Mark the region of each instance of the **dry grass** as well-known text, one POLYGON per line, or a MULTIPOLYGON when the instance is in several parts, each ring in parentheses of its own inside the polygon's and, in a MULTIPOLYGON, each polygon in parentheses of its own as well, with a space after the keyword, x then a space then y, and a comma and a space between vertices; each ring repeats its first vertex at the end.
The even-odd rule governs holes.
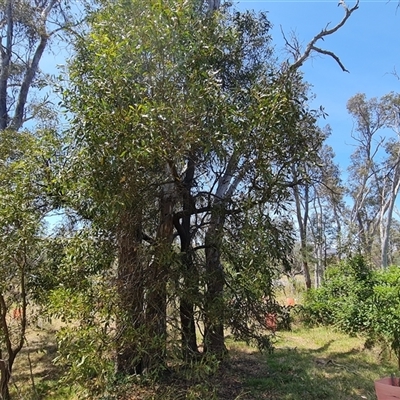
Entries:
MULTIPOLYGON (((323 327, 311 329, 297 328, 289 332, 278 332, 275 352, 271 354, 261 354, 252 347, 228 339, 229 358, 221 364, 217 373, 209 376, 200 370, 191 375, 186 371, 172 371, 165 381, 156 385, 134 383, 129 380, 125 382, 115 392, 102 399, 145 400, 178 400, 183 399, 214 400, 315 400, 319 399, 334 400, 349 400, 358 399, 375 400, 373 381, 380 377, 389 375, 396 370, 396 361, 385 358, 376 350, 365 350, 361 338, 352 338, 323 327)), ((26 400, 73 400, 81 399, 73 389, 59 384, 58 379, 61 372, 51 363, 56 353, 54 329, 48 325, 41 329, 30 329, 28 337, 28 345, 19 356, 15 365, 13 380, 13 393, 15 399, 26 400)))

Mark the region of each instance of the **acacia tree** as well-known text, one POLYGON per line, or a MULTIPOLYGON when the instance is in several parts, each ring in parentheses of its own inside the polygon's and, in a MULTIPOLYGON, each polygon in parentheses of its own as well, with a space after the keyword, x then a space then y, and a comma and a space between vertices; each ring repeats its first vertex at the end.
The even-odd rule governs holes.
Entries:
MULTIPOLYGON (((163 358, 166 336, 167 283, 173 273, 183 278, 178 288, 183 346, 182 351, 186 356, 197 353, 194 318, 194 305, 202 308, 205 321, 205 351, 221 354, 224 350, 222 325, 216 324, 217 318, 223 322, 222 311, 224 278, 220 273, 222 232, 229 214, 224 210, 239 194, 238 184, 259 185, 268 173, 281 170, 281 166, 271 164, 262 172, 262 157, 275 158, 278 150, 282 160, 285 149, 278 140, 280 133, 296 120, 301 110, 291 100, 290 82, 283 77, 272 79, 267 76, 266 61, 269 56, 266 19, 255 20, 249 15, 225 22, 218 14, 200 16, 197 3, 173 3, 162 6, 157 2, 146 4, 132 2, 129 12, 126 6, 114 5, 96 15, 90 36, 79 44, 77 58, 71 69, 71 80, 74 84, 67 96, 68 105, 77 117, 72 121, 76 156, 70 172, 81 181, 79 197, 70 192, 71 204, 84 216, 115 235, 118 267, 118 288, 120 303, 119 331, 122 338, 117 358, 119 369, 126 372, 147 370, 163 358), (205 268, 202 272, 194 263, 193 241, 201 237, 205 251, 205 268), (181 255, 177 267, 172 248, 172 228, 176 228, 180 241, 181 255), (132 339, 142 329, 147 345, 142 355, 132 339), (205 283, 205 299, 195 300, 201 280, 205 283), (203 221, 193 226, 193 216, 203 221), (270 126, 262 121, 270 114, 270 126), (250 135, 257 148, 250 147, 250 135), (74 202, 74 196, 85 201, 74 202), (203 276, 196 281, 196 272, 203 276)), ((241 201, 265 202, 261 193, 249 188, 241 201)), ((294 135, 292 141, 298 148, 290 148, 290 154, 301 153, 305 139, 294 135)))

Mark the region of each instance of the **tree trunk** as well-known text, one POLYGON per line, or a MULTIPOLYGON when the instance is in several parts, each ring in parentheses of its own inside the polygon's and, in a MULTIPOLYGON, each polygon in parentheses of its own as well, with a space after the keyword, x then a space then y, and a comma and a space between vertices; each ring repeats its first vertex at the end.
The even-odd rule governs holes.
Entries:
POLYGON ((193 186, 194 173, 195 169, 194 157, 190 156, 187 162, 187 167, 182 189, 182 207, 183 213, 182 222, 178 227, 178 232, 181 244, 181 267, 183 282, 183 286, 180 301, 180 314, 182 341, 182 356, 185 361, 189 361, 198 356, 198 351, 194 313, 194 300, 198 293, 198 288, 199 280, 197 268, 194 264, 191 243, 191 213, 194 206, 194 201, 191 194, 191 190, 193 186))
POLYGON ((222 208, 215 206, 211 217, 210 226, 206 234, 205 242, 206 250, 206 274, 205 278, 206 286, 204 314, 204 352, 214 354, 219 357, 223 357, 227 350, 224 341, 224 301, 223 297, 224 283, 224 273, 220 258, 220 252, 222 237, 222 230, 224 218, 222 208))
POLYGON ((118 338, 116 364, 117 372, 125 374, 141 374, 143 371, 143 354, 135 342, 136 338, 136 331, 143 327, 144 319, 144 289, 143 282, 144 278, 142 261, 140 257, 141 233, 141 217, 139 212, 129 211, 122 214, 117 234, 118 246, 118 266, 117 287, 119 299, 119 306, 120 310, 117 319, 117 326, 118 338))
POLYGON ((169 276, 172 252, 173 230, 173 198, 175 188, 173 183, 163 185, 160 201, 160 219, 155 246, 154 260, 151 264, 146 277, 146 333, 148 337, 146 341, 148 344, 146 351, 144 366, 147 371, 153 370, 164 364, 166 351, 167 325, 167 283, 169 276))
POLYGON ((208 12, 211 13, 219 9, 220 7, 220 0, 207 0, 208 2, 208 12))
POLYGON ((26 319, 26 311, 27 305, 25 283, 25 271, 24 264, 20 272, 22 277, 21 282, 22 309, 21 322, 21 328, 18 334, 18 343, 14 349, 13 347, 9 326, 7 322, 7 314, 8 308, 3 294, 0 294, 0 332, 3 338, 3 342, 6 348, 7 357, 3 357, 2 351, 0 349, 0 386, 1 400, 7 400, 10 398, 9 391, 9 382, 11 377, 12 369, 16 357, 21 350, 24 344, 27 320, 26 319))
POLYGON ((0 80, 0 130, 5 130, 8 125, 8 109, 7 102, 8 98, 7 94, 9 74, 9 68, 12 54, 13 26, 14 28, 13 19, 12 4, 12 0, 9 0, 6 7, 5 16, 7 28, 7 33, 6 42, 5 46, 1 46, 1 57, 0 80))
POLYGON ((390 233, 392 222, 393 216, 393 212, 397 197, 400 187, 400 155, 399 153, 396 159, 395 167, 391 183, 390 195, 386 204, 380 208, 382 208, 382 215, 380 223, 381 225, 381 264, 383 268, 387 268, 389 263, 389 255, 390 233), (386 210, 386 220, 385 222, 383 216, 386 210))
POLYGON ((8 360, 1 359, 0 362, 0 375, 1 373, 0 382, 0 386, 1 400, 10 400, 9 386, 9 382, 11 377, 10 369, 8 364, 8 360))
MULTIPOLYGON (((308 261, 307 240, 307 227, 309 207, 309 189, 307 185, 304 186, 305 193, 304 194, 304 215, 302 215, 300 193, 299 188, 296 184, 293 188, 296 207, 296 214, 299 228, 300 238, 301 253, 303 273, 307 290, 311 289, 311 278, 310 274, 308 261)), ((297 180, 297 172, 294 164, 292 170, 295 180, 297 180)))
POLYGON ((19 130, 22 126, 24 122, 24 117, 25 109, 29 91, 32 85, 33 80, 36 74, 39 67, 39 63, 42 57, 48 41, 47 35, 42 35, 39 44, 37 48, 30 66, 27 69, 25 73, 24 79, 21 86, 17 103, 15 110, 14 116, 10 125, 10 128, 14 130, 19 130))
POLYGON ((188 362, 199 355, 196 336, 196 329, 194 315, 194 298, 197 294, 198 286, 198 274, 193 262, 190 252, 190 249, 182 250, 184 248, 182 245, 181 250, 183 284, 182 293, 180 301, 180 317, 182 341, 182 353, 183 359, 188 362))

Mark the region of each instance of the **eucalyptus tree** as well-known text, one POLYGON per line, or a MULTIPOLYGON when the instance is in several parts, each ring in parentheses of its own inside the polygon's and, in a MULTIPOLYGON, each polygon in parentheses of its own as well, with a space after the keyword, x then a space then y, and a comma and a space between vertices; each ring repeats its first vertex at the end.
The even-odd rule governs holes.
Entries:
POLYGON ((317 287, 321 284, 325 270, 330 258, 340 259, 344 250, 342 238, 343 232, 343 225, 345 205, 344 202, 344 188, 340 178, 340 172, 339 167, 333 162, 334 154, 332 148, 324 144, 319 154, 320 156, 320 164, 313 179, 314 195, 311 203, 310 220, 309 226, 310 232, 310 237, 313 244, 315 286, 317 287))
POLYGON ((204 352, 222 356, 225 351, 224 326, 231 323, 238 336, 263 341, 252 321, 261 322, 265 307, 250 307, 272 297, 271 284, 274 267, 280 262, 286 263, 292 236, 290 225, 285 217, 285 207, 290 198, 289 191, 294 184, 291 173, 292 163, 314 163, 315 155, 312 147, 314 131, 296 129, 304 121, 315 122, 303 101, 304 93, 298 90, 297 81, 302 79, 296 70, 306 58, 302 57, 291 67, 286 63, 282 69, 274 59, 266 16, 232 12, 228 8, 218 9, 220 2, 186 1, 106 1, 90 19, 88 33, 76 41, 76 54, 69 68, 70 87, 65 93, 65 105, 71 113, 70 154, 64 173, 65 204, 74 209, 93 226, 107 232, 115 246, 116 332, 117 368, 120 372, 139 373, 154 370, 164 363, 169 341, 173 336, 174 329, 167 329, 167 323, 182 333, 180 346, 184 359, 197 358, 196 319, 202 319, 204 352), (265 277, 256 288, 248 288, 254 271, 265 277), (266 253, 262 261, 251 248, 252 244, 266 253), (241 324, 237 318, 254 316, 241 324), (258 237, 252 232, 251 227, 257 227, 258 237), (180 321, 171 320, 178 312, 180 321), (237 305, 236 312, 232 312, 232 304, 237 305))
MULTIPOLYGON (((40 64, 45 52, 49 47, 52 41, 59 40, 58 35, 74 25, 72 12, 70 12, 71 2, 56 0, 2 0, 0 4, 0 18, 1 22, 0 31, 1 42, 0 47, 0 129, 3 130, 7 128, 18 131, 27 121, 37 118, 49 118, 51 103, 48 93, 43 89, 49 84, 48 76, 40 70, 40 64)), ((50 118, 55 118, 52 113, 50 118)))
POLYGON ((292 165, 292 172, 299 182, 293 189, 293 200, 300 241, 300 250, 303 267, 303 273, 307 289, 311 289, 311 269, 314 264, 314 282, 317 287, 321 281, 327 261, 328 248, 334 250, 338 256, 342 250, 343 252, 341 239, 342 233, 343 207, 343 196, 344 190, 341 183, 339 168, 333 161, 334 155, 332 148, 322 143, 327 138, 327 133, 320 130, 319 138, 314 149, 318 156, 317 160, 314 164, 309 166, 298 164, 292 165))
POLYGON ((36 272, 42 261, 41 253, 43 242, 43 235, 45 228, 44 217, 49 209, 43 187, 49 184, 48 180, 49 166, 46 161, 51 159, 55 149, 48 145, 52 142, 38 139, 32 134, 25 132, 18 133, 8 130, 0 131, 0 241, 2 249, 0 259, 0 271, 2 278, 0 284, 0 397, 5 400, 9 399, 9 383, 13 370, 14 362, 25 343, 25 333, 28 325, 27 308, 28 303, 32 296, 31 278, 36 272))
POLYGON ((355 234, 359 241, 361 250, 371 257, 375 245, 379 248, 380 258, 379 262, 383 267, 387 267, 390 232, 394 208, 400 185, 400 156, 398 144, 399 124, 399 96, 391 93, 379 99, 373 98, 368 100, 364 94, 357 94, 348 101, 348 110, 355 120, 355 131, 354 138, 358 144, 352 156, 349 170, 351 181, 349 185, 349 193, 353 200, 351 219, 352 226, 357 228, 355 234))

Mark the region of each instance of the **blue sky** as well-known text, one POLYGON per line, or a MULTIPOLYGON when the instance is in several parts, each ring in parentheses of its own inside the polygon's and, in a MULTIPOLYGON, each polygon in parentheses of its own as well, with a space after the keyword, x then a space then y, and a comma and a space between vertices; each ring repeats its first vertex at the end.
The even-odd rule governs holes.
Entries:
MULTIPOLYGON (((320 122, 321 126, 328 124, 332 127, 332 135, 328 141, 336 153, 335 160, 344 172, 348 164, 353 149, 351 135, 353 122, 346 109, 347 100, 357 93, 365 93, 367 98, 379 97, 392 91, 397 92, 400 87, 400 82, 392 73, 396 67, 400 76, 400 6, 397 10, 398 1, 376 1, 360 0, 359 9, 355 11, 346 24, 338 32, 318 43, 318 47, 335 52, 341 60, 350 73, 343 72, 335 61, 327 56, 317 55, 306 62, 302 69, 308 82, 313 85, 312 89, 317 97, 312 104, 316 107, 322 105, 330 116, 320 122)), ((273 40, 278 54, 285 57, 281 27, 287 36, 293 31, 304 46, 330 22, 329 28, 335 26, 344 16, 344 9, 338 6, 336 1, 302 1, 298 0, 262 1, 239 0, 236 5, 239 10, 249 9, 267 11, 269 19, 274 26, 272 32, 273 40)), ((356 1, 347 1, 349 8, 354 5, 356 1)))

